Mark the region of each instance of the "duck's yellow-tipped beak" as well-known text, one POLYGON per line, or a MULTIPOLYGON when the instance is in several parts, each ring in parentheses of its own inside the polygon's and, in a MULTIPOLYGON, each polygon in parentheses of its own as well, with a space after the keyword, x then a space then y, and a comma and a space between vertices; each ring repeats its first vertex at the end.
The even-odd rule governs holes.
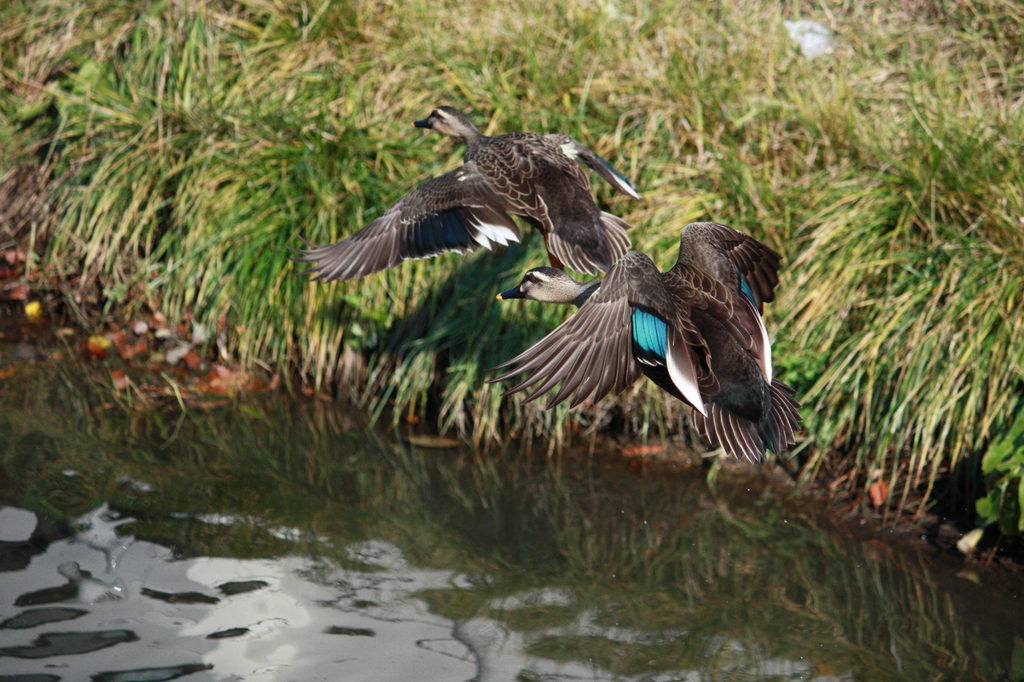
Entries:
POLYGON ((520 299, 525 297, 521 291, 518 286, 512 289, 498 293, 496 297, 499 300, 503 300, 520 299))

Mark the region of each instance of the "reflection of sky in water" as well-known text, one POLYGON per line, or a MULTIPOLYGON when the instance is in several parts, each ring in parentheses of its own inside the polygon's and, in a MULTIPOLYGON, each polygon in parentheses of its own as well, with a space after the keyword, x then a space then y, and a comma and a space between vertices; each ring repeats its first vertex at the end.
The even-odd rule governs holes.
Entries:
MULTIPOLYGON (((397 546, 376 539, 347 546, 344 555, 352 568, 294 555, 266 561, 203 557, 177 560, 166 547, 113 533, 126 520, 113 518, 105 506, 78 520, 79 535, 53 541, 24 568, 0 573, 0 613, 8 624, 0 633, 0 675, 52 675, 51 679, 125 682, 186 677, 190 680, 439 680, 492 682, 520 680, 704 680, 709 671, 684 670, 629 676, 606 674, 587 663, 554 661, 531 655, 528 647, 546 638, 591 637, 613 642, 647 644, 688 636, 685 630, 645 632, 601 625, 594 610, 580 604, 572 590, 556 587, 527 590, 487 602, 492 614, 542 607, 566 607, 576 613, 568 623, 518 632, 486 616, 453 621, 432 613, 416 594, 422 590, 473 589, 473 582, 455 572, 411 567, 397 546), (55 599, 52 587, 71 587, 59 600, 18 607, 15 601, 33 593, 40 599, 55 599), (134 674, 93 676, 135 670, 134 674)), ((814 676, 806 662, 777 659, 751 659, 738 641, 708 641, 708 658, 722 661, 714 679, 838 680, 846 677, 814 676)), ((9 520, 3 539, 9 543, 27 539, 31 525, 23 511, 6 508, 0 518, 9 520)))
POLYGON ((146 541, 132 541, 119 553, 113 573, 106 573, 107 552, 77 537, 54 541, 23 570, 0 573, 0 608, 5 619, 24 611, 13 604, 19 596, 66 583, 58 568, 74 561, 95 580, 124 585, 124 599, 91 602, 79 594, 56 604, 29 605, 23 610, 75 606, 89 613, 71 621, 46 623, 32 628, 0 630, 0 650, 16 653, 1 657, 3 675, 46 673, 81 681, 98 672, 202 664, 214 666, 208 671, 191 672, 189 679, 337 680, 470 679, 476 668, 465 647, 451 637, 452 623, 428 612, 423 602, 409 596, 419 590, 449 587, 453 576, 448 571, 425 571, 407 567, 385 571, 341 570, 307 558, 290 556, 272 560, 240 560, 224 558, 175 559, 169 549, 146 541), (104 633, 116 630, 133 632, 138 640, 89 652, 29 659, 17 656, 43 633, 104 633), (223 594, 222 585, 257 580, 267 585, 239 594, 223 594), (218 599, 216 603, 178 603, 173 595, 193 593, 218 599), (162 596, 158 599, 144 595, 142 589, 162 596))

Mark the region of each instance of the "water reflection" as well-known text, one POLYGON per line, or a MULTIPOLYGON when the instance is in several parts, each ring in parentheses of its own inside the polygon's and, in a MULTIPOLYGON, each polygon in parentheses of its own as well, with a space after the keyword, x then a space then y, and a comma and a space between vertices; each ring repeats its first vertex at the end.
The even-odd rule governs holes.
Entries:
POLYGON ((250 403, 217 412, 156 415, 104 408, 86 383, 36 370, 22 381, 23 395, 0 394, 0 476, 19 485, 3 487, 0 538, 0 679, 116 680, 481 680, 813 680, 1024 679, 1021 592, 965 582, 925 552, 907 551, 868 535, 860 538, 758 480, 728 482, 712 492, 701 476, 656 466, 634 476, 614 457, 575 455, 550 458, 514 453, 419 449, 359 428, 347 413, 324 404, 250 403))
MULTIPOLYGON (((133 680, 170 679, 187 674, 196 679, 345 679, 381 679, 382 670, 407 671, 409 679, 469 679, 475 670, 465 651, 454 652, 442 645, 436 653, 429 643, 447 640, 453 644, 450 621, 428 611, 415 594, 428 589, 450 589, 459 581, 452 570, 426 570, 410 566, 398 548, 383 541, 356 543, 345 548, 353 563, 365 563, 364 567, 343 568, 333 561, 303 555, 253 560, 218 557, 180 558, 172 548, 138 538, 127 546, 115 568, 103 577, 125 585, 125 599, 115 602, 92 602, 88 607, 25 611, 3 624, 26 632, 17 636, 0 634, 3 642, 27 642, 0 648, 6 674, 30 674, 43 672, 35 661, 45 658, 47 670, 57 670, 60 679, 80 679, 103 673, 99 679, 133 680), (33 632, 59 618, 75 618, 76 632, 33 632), (124 629, 109 629, 114 622, 124 629)), ((103 572, 106 555, 74 536, 54 542, 25 570, 2 576, 5 611, 26 594, 26 589, 49 580, 70 562, 103 572)), ((80 595, 69 592, 64 601, 82 603, 80 595)))

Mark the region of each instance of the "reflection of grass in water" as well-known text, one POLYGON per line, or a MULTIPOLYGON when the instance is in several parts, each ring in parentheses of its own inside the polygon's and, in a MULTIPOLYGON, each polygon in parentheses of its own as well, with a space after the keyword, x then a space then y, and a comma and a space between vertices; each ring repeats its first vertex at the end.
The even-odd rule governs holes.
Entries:
POLYGON ((554 630, 528 644, 531 653, 559 660, 593 660, 623 675, 640 670, 713 669, 728 662, 752 666, 756 660, 805 658, 816 665, 856 671, 859 679, 893 679, 900 664, 907 679, 948 676, 1001 679, 1013 628, 997 629, 1008 612, 979 590, 970 603, 945 587, 920 557, 877 542, 844 542, 829 521, 795 504, 785 504, 761 481, 726 484, 714 495, 702 481, 662 475, 655 467, 642 477, 627 474, 619 459, 533 456, 529 453, 442 451, 388 445, 371 432, 358 431, 342 411, 317 401, 306 407, 255 401, 236 409, 166 415, 95 409, 101 396, 69 369, 24 371, 22 396, 0 395, 0 422, 6 445, 0 456, 5 478, 19 481, 19 503, 61 514, 78 514, 106 501, 140 521, 122 532, 173 542, 191 554, 266 557, 299 551, 342 558, 338 551, 352 541, 376 538, 398 543, 413 565, 447 567, 486 578, 470 589, 437 590, 420 594, 436 612, 453 619, 488 616, 523 634, 554 630), (229 527, 167 520, 167 511, 232 514, 330 537, 335 546, 279 540, 251 524, 229 527), (576 597, 567 605, 499 609, 494 602, 542 585, 564 588, 576 597), (599 634, 573 632, 572 624, 585 616, 596 626, 656 634, 682 630, 689 633, 628 646, 599 634), (139 493, 116 481, 125 473, 156 486, 154 493, 139 493), (730 653, 728 642, 740 642, 746 654, 730 653), (63 469, 76 469, 84 475, 68 479, 63 469))
MULTIPOLYGON (((522 459, 497 454, 485 465, 440 461, 438 476, 457 488, 433 487, 447 523, 501 563, 511 556, 525 556, 536 583, 509 575, 490 587, 495 598, 539 584, 554 584, 575 590, 579 603, 594 611, 595 624, 650 633, 677 630, 697 633, 637 648, 598 637, 567 634, 546 637, 531 645, 530 652, 558 659, 599 661, 621 675, 649 669, 670 670, 682 665, 704 668, 711 634, 739 641, 758 658, 806 658, 822 666, 858 671, 858 679, 891 679, 900 665, 907 679, 948 675, 951 670, 976 679, 997 679, 1005 673, 1012 619, 1003 615, 1006 633, 980 622, 965 622, 964 614, 979 605, 957 600, 933 578, 922 557, 877 542, 841 543, 835 538, 844 530, 798 506, 779 504, 777 491, 761 490, 762 481, 736 487, 713 497, 701 482, 659 477, 656 472, 641 479, 626 474, 621 466, 607 471, 601 459, 592 466, 593 477, 574 477, 557 465, 538 470, 522 459), (539 541, 553 543, 558 554, 530 557, 529 548, 539 541), (494 504, 497 495, 517 502, 510 511, 494 504), (499 541, 478 531, 481 526, 504 531, 499 541), (530 522, 517 523, 506 517, 531 516, 530 522)), ((466 604, 449 592, 424 594, 433 606, 451 617, 487 616, 519 629, 507 613, 473 599, 466 604)))

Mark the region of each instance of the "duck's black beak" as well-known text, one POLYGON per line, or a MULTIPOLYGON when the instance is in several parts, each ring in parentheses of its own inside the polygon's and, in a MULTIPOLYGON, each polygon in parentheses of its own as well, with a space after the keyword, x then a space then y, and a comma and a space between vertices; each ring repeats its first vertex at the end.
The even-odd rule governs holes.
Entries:
POLYGON ((414 127, 425 128, 434 128, 430 118, 422 120, 414 121, 413 124, 414 127))
POLYGON ((524 294, 521 291, 518 286, 517 287, 497 294, 496 298, 499 300, 520 299, 525 298, 524 294))

